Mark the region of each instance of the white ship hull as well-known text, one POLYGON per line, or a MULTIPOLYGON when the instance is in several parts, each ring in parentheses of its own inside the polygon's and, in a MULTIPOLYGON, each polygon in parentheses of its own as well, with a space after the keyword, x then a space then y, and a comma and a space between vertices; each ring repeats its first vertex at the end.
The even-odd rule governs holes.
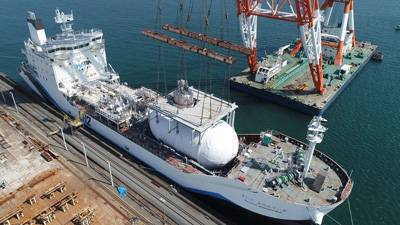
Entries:
MULTIPOLYGON (((342 200, 336 203, 325 207, 314 208, 304 204, 290 203, 262 192, 253 191, 243 183, 238 181, 222 177, 199 174, 194 174, 184 173, 144 148, 88 115, 85 115, 85 125, 91 129, 155 170, 164 176, 172 180, 182 187, 190 191, 220 199, 250 211, 267 217, 281 220, 298 221, 309 221, 320 222, 325 215, 342 203, 342 200)), ((40 95, 45 97, 54 104, 61 110, 71 116, 76 116, 79 110, 72 106, 63 95, 57 90, 55 83, 50 83, 44 84, 38 80, 33 83, 23 71, 21 75, 31 88, 40 95), (34 85, 40 85, 40 88, 34 85)))
MULTIPOLYGON (((30 36, 25 42, 23 53, 26 57, 19 71, 21 76, 33 91, 42 97, 47 99, 61 111, 73 118, 81 118, 86 126, 182 187, 193 192, 219 199, 254 213, 270 218, 287 221, 311 221, 320 225, 324 216, 343 202, 351 191, 351 185, 346 185, 349 189, 346 196, 333 204, 303 202, 302 196, 293 200, 292 197, 297 197, 297 192, 282 198, 265 193, 260 189, 240 181, 240 176, 220 176, 203 174, 198 168, 217 168, 224 165, 235 157, 237 161, 243 163, 241 169, 249 162, 239 158, 247 155, 238 155, 239 144, 234 128, 234 121, 236 105, 189 87, 186 82, 178 81, 178 88, 172 98, 183 109, 179 109, 169 102, 168 96, 160 97, 153 91, 143 88, 134 90, 120 83, 119 76, 107 61, 104 44, 103 33, 97 29, 74 31, 72 27, 73 15, 56 10, 55 22, 59 25, 63 33, 47 38, 42 21, 32 12, 28 12, 27 20, 30 36), (185 170, 174 164, 171 158, 179 161, 172 152, 167 152, 168 157, 155 153, 153 148, 146 149, 123 135, 131 134, 132 121, 144 121, 152 110, 156 110, 153 120, 149 117, 147 121, 154 136, 187 157, 193 158, 201 166, 194 168, 189 164, 185 165, 185 169, 192 167, 195 171, 185 170), (204 104, 207 100, 209 116, 203 116, 204 104), (194 102, 193 90, 197 93, 197 98, 194 102), (157 99, 157 106, 151 103, 157 99), (89 113, 81 116, 81 112, 89 113), (203 102, 202 106, 196 101, 203 102)), ((335 171, 339 171, 349 180, 346 173, 332 161, 328 161, 335 165, 335 171)), ((265 173, 264 167, 257 170, 258 174, 265 173)), ((240 167, 233 167, 231 171, 240 167)))

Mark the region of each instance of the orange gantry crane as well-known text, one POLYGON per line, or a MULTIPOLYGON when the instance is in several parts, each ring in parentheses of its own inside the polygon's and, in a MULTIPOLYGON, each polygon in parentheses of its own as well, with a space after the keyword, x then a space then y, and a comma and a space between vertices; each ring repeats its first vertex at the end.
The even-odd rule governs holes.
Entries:
MULTIPOLYGON (((261 17, 295 23, 297 24, 299 31, 299 39, 292 51, 294 55, 302 48, 309 61, 310 72, 316 91, 321 94, 325 94, 322 63, 322 45, 329 46, 337 49, 335 60, 335 64, 341 65, 343 60, 344 47, 348 41, 348 37, 352 38, 353 46, 355 45, 353 0, 325 0, 320 9, 319 0, 236 0, 237 6, 237 13, 239 20, 241 34, 244 47, 233 43, 199 33, 187 30, 181 27, 177 27, 167 24, 163 25, 164 30, 168 31, 202 41, 224 48, 236 51, 246 55, 249 68, 251 73, 255 74, 257 70, 257 18, 261 17), (341 31, 339 35, 327 33, 322 33, 322 23, 327 26, 331 16, 333 7, 336 2, 345 3, 345 11, 341 27, 341 31), (322 37, 326 37, 330 41, 322 41, 322 37)), ((160 33, 147 30, 142 32, 145 35, 181 48, 230 64, 234 63, 234 58, 207 49, 203 49, 195 45, 176 40, 160 33)))
POLYGON ((257 18, 260 17, 279 20, 296 23, 299 29, 299 33, 300 39, 294 48, 298 50, 303 46, 303 50, 309 61, 309 65, 314 85, 318 93, 323 94, 325 91, 323 78, 322 59, 321 26, 323 16, 322 18, 318 0, 237 0, 237 14, 239 18, 240 29, 244 46, 252 50, 252 54, 247 56, 247 60, 251 73, 257 73, 257 18))
POLYGON ((345 43, 347 41, 351 42, 352 47, 354 47, 356 43, 355 33, 354 10, 354 0, 325 0, 321 7, 321 13, 324 18, 324 26, 328 26, 331 19, 333 9, 336 3, 344 3, 344 13, 342 19, 341 27, 339 35, 336 35, 327 33, 322 35, 330 38, 329 39, 334 41, 324 42, 321 44, 336 48, 337 50, 335 60, 335 65, 340 65, 343 63, 343 59, 345 43), (349 37, 346 41, 346 36, 349 37))

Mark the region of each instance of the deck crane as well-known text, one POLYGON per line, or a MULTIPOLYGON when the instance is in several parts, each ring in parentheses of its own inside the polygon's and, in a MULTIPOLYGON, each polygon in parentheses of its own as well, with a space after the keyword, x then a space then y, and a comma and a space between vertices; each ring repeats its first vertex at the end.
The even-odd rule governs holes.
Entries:
POLYGON ((247 56, 247 60, 251 73, 256 73, 257 69, 257 18, 260 17, 279 20, 296 23, 299 29, 300 37, 301 42, 297 43, 295 48, 299 49, 303 47, 305 55, 307 56, 314 85, 318 93, 323 94, 325 91, 323 79, 322 58, 321 33, 321 28, 322 16, 320 12, 319 4, 318 0, 237 0, 237 14, 239 18, 239 22, 244 46, 252 50, 252 54, 247 56))
POLYGON ((356 43, 355 33, 354 10, 354 0, 325 0, 321 7, 321 13, 324 18, 324 26, 328 28, 332 13, 335 3, 344 3, 344 13, 343 15, 339 34, 322 33, 322 38, 326 37, 333 41, 323 41, 322 44, 335 48, 337 48, 335 59, 335 64, 340 66, 343 62, 343 56, 347 48, 354 47, 356 43))

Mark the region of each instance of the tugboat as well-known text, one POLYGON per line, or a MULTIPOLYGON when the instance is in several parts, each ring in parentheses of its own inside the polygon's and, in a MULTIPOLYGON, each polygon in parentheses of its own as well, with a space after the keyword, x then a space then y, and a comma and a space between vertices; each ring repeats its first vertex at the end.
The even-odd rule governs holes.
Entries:
POLYGON ((377 61, 375 62, 379 62, 383 61, 384 58, 384 54, 381 52, 375 52, 372 56, 372 60, 377 61))

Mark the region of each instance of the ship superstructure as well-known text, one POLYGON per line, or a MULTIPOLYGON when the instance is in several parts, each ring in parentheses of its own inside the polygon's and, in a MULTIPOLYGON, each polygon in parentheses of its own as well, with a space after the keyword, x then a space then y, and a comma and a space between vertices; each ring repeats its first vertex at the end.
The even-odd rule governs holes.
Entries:
POLYGON ((101 30, 97 29, 74 31, 71 24, 73 17, 73 13, 67 15, 56 9, 55 21, 60 24, 62 32, 47 38, 42 21, 32 12, 28 12, 27 22, 30 34, 30 38, 25 43, 25 47, 22 51, 26 58, 20 69, 23 78, 29 81, 31 88, 41 95, 45 95, 62 110, 75 117, 79 112, 68 103, 68 99, 79 91, 73 87, 80 84, 100 80, 107 80, 107 82, 119 82, 119 76, 107 63, 104 45, 103 34, 101 30))
POLYGON ((190 191, 210 196, 226 201, 244 209, 273 219, 296 221, 312 221, 320 225, 324 216, 344 201, 351 192, 352 182, 344 170, 332 159, 315 149, 315 145, 323 140, 324 120, 320 117, 314 117, 308 128, 308 145, 278 132, 269 131, 254 135, 237 135, 234 128, 236 104, 227 101, 189 86, 186 80, 179 80, 176 89, 165 96, 144 87, 134 89, 120 82, 119 76, 107 62, 104 44, 103 33, 99 30, 76 31, 72 29, 73 15, 56 10, 55 22, 60 24, 62 33, 47 38, 43 25, 33 12, 29 12, 27 20, 31 36, 25 43, 24 53, 26 57, 19 70, 21 76, 35 92, 48 99, 61 110, 70 116, 81 120, 86 126, 171 180, 190 191))
POLYGON ((289 61, 282 57, 285 50, 289 48, 291 46, 289 45, 281 47, 274 55, 266 55, 261 61, 258 66, 257 71, 255 75, 255 81, 259 83, 266 84, 271 83, 277 79, 277 76, 288 63, 288 62, 289 61))

